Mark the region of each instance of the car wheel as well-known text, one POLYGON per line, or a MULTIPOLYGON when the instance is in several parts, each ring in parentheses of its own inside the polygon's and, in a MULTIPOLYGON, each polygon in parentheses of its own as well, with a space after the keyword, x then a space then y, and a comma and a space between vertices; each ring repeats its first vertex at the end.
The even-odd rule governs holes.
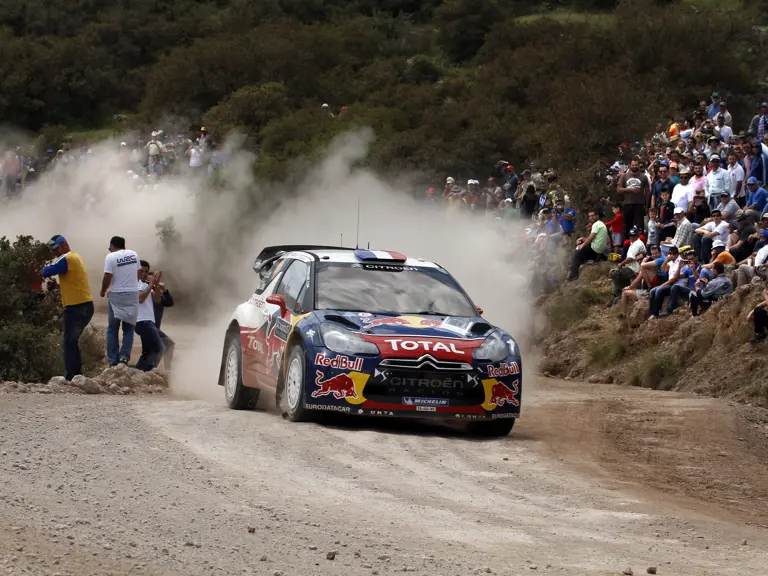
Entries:
POLYGON ((227 404, 230 408, 239 410, 255 408, 258 400, 259 390, 247 388, 242 384, 242 352, 241 345, 238 334, 229 334, 227 337, 227 344, 225 349, 224 364, 224 387, 227 404))
POLYGON ((304 349, 301 344, 294 344, 290 349, 286 367, 282 394, 283 398, 283 405, 284 413, 289 420, 296 422, 308 419, 308 412, 304 407, 304 400, 305 392, 304 388, 306 377, 306 357, 304 349))
POLYGON ((470 423, 469 428, 470 432, 477 436, 488 437, 502 437, 508 435, 511 431, 515 423, 515 419, 500 419, 496 420, 475 422, 470 423))

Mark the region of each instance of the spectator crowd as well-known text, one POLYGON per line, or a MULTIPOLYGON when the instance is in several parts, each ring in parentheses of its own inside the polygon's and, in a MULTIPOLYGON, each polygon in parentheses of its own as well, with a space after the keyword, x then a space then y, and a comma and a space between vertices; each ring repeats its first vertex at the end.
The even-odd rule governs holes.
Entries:
MULTIPOLYGON (((528 223, 525 233, 533 252, 534 278, 544 287, 564 280, 557 264, 563 251, 571 251, 567 281, 578 280, 581 265, 606 259, 615 263, 609 274, 612 284, 612 302, 623 317, 632 303, 646 299, 650 321, 673 313, 677 308, 688 307, 694 316, 706 311, 712 303, 748 283, 768 283, 768 133, 768 102, 763 102, 742 133, 734 131, 734 120, 721 94, 715 92, 690 113, 657 126, 642 142, 620 144, 618 160, 601 166, 596 175, 608 195, 587 212, 587 227, 583 234, 576 233, 576 214, 553 169, 540 171, 533 163, 519 175, 511 164, 501 160, 484 186, 477 180, 469 179, 465 187, 449 176, 442 191, 434 187, 427 189, 427 202, 445 204, 448 210, 479 212, 496 219, 521 218, 528 223)), ((764 301, 747 316, 754 325, 754 344, 768 338, 768 290, 764 301)))
MULTIPOLYGON (((163 130, 152 131, 146 138, 120 142, 117 150, 119 166, 136 187, 151 185, 168 176, 211 174, 224 166, 227 160, 225 151, 209 135, 205 126, 192 134, 177 133, 175 137, 167 137, 163 130)), ((35 146, 18 146, 4 150, 0 145, 0 200, 12 200, 19 197, 27 187, 44 173, 54 171, 64 174, 68 171, 83 168, 93 161, 93 150, 87 142, 75 146, 68 137, 57 150, 50 148, 43 152, 37 150, 35 146)))

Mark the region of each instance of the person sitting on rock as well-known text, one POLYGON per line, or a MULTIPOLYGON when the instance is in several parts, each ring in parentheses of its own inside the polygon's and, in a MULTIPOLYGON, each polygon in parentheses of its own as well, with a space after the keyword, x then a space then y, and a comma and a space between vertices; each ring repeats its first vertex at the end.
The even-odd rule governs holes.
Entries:
POLYGON ((768 312, 766 309, 768 306, 768 287, 764 289, 763 294, 764 300, 757 305, 747 316, 747 321, 753 320, 754 326, 754 335, 750 342, 754 344, 760 343, 768 338, 768 312))
POLYGON ((628 286, 640 271, 640 261, 647 253, 645 245, 639 237, 639 232, 638 228, 633 226, 628 232, 630 241, 631 242, 627 252, 627 257, 614 268, 609 271, 609 276, 612 281, 612 290, 613 304, 617 303, 624 287, 628 286))
POLYGON ((689 299, 692 315, 697 316, 700 307, 703 312, 710 307, 712 303, 725 296, 733 292, 733 285, 731 281, 725 273, 725 267, 721 262, 715 261, 713 264, 713 279, 708 282, 704 283, 700 277, 696 284, 696 291, 689 293, 689 299))
POLYGON ((640 263, 640 270, 635 278, 629 286, 622 289, 620 300, 619 318, 623 318, 627 314, 631 304, 646 296, 653 287, 666 280, 667 276, 660 271, 664 260, 660 252, 659 246, 650 246, 651 255, 644 257, 640 263))

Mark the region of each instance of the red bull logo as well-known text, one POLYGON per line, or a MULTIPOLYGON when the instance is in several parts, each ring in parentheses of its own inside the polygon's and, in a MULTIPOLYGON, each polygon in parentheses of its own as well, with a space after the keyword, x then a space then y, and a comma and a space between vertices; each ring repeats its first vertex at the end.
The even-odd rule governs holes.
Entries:
POLYGON ((519 365, 515 362, 513 362, 510 364, 503 363, 497 367, 491 366, 487 367, 488 376, 491 377, 498 378, 512 375, 516 375, 520 373, 519 365))
POLYGON ((315 364, 319 366, 336 368, 342 370, 361 371, 363 366, 363 358, 350 358, 346 356, 338 355, 332 358, 320 353, 318 353, 315 358, 315 364))
POLYGON ((498 382, 492 386, 490 398, 488 404, 499 406, 503 406, 505 403, 511 406, 519 407, 519 403, 515 396, 517 389, 516 382, 513 386, 513 389, 511 389, 501 382, 498 382))
POLYGON ((340 374, 322 381, 323 373, 319 371, 316 371, 316 379, 315 383, 319 388, 312 392, 311 396, 315 398, 332 394, 336 400, 346 398, 358 398, 355 388, 354 381, 346 374, 340 374))
POLYGON ((420 326, 431 327, 439 327, 442 325, 442 321, 438 320, 430 319, 422 319, 418 322, 420 326))

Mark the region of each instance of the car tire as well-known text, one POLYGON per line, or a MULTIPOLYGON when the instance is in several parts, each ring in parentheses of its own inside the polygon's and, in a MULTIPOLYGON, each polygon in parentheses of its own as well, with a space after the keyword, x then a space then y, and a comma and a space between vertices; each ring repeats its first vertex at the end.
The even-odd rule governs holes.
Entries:
POLYGON ((223 371, 225 398, 230 409, 241 410, 252 409, 256 407, 259 395, 259 390, 245 387, 242 381, 242 349, 239 334, 229 333, 227 336, 224 357, 223 359, 224 367, 223 371))
POLYGON ((499 419, 497 420, 483 421, 470 423, 469 430, 473 435, 484 437, 500 437, 507 436, 513 428, 515 423, 515 419, 499 419))
POLYGON ((278 404, 283 410, 284 417, 294 422, 305 421, 309 419, 309 414, 305 407, 306 357, 305 350, 301 343, 295 343, 290 347, 283 380, 283 384, 277 398, 278 404))

